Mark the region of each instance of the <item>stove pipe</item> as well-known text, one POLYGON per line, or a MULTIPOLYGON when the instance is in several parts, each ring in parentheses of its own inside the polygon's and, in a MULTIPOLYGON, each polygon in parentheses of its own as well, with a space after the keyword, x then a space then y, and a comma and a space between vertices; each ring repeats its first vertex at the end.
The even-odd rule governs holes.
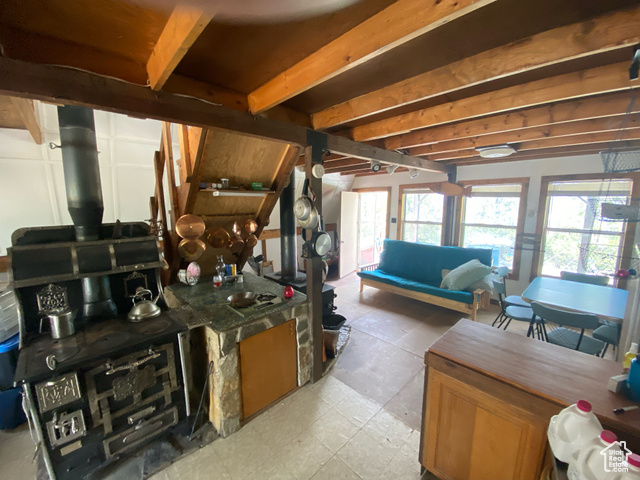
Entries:
MULTIPOLYGON (((65 186, 67 197, 68 209, 75 227, 76 239, 79 242, 99 240, 100 229, 103 213, 103 205, 94 118, 92 109, 74 106, 60 106, 58 110, 58 117, 62 152, 65 186)), ((105 277, 82 278, 84 302, 83 313, 85 319, 93 317, 112 316, 118 312, 111 296, 109 279, 105 277)))
POLYGON ((288 185, 283 190, 280 199, 280 223, 281 263, 281 276, 282 280, 292 280, 296 278, 297 272, 296 226, 293 207, 295 200, 295 169, 291 174, 288 185))

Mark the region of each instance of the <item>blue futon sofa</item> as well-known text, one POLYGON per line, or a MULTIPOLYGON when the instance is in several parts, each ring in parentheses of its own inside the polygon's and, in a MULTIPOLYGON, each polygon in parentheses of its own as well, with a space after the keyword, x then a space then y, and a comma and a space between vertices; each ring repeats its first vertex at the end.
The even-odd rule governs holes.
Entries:
POLYGON ((366 285, 469 314, 470 319, 475 320, 478 308, 484 307, 490 301, 490 294, 484 290, 466 291, 456 291, 440 288, 443 269, 451 270, 473 259, 477 259, 485 265, 491 266, 493 252, 489 249, 466 248, 447 246, 437 246, 386 239, 379 264, 369 265, 357 274, 361 277, 360 292, 366 285))

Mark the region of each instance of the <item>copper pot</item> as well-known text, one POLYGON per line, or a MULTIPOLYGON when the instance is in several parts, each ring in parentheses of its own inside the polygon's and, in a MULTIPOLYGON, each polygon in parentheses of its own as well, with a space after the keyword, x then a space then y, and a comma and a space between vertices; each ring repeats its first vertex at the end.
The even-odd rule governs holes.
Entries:
POLYGON ((239 227, 238 222, 234 222, 233 227, 233 232, 234 236, 231 240, 229 247, 232 253, 239 253, 244 249, 245 243, 240 234, 241 232, 239 227))
POLYGON ((204 221, 199 216, 188 214, 180 217, 176 223, 176 232, 182 239, 195 240, 201 237, 205 231, 206 227, 204 221))
POLYGON ((206 248, 205 243, 200 240, 196 239, 194 240, 182 239, 178 246, 178 252, 181 257, 188 261, 192 261, 196 260, 201 257, 204 252, 206 248))
POLYGON ((209 244, 214 248, 224 248, 229 246, 230 240, 230 236, 228 232, 222 227, 218 226, 207 229, 206 234, 206 239, 209 244))

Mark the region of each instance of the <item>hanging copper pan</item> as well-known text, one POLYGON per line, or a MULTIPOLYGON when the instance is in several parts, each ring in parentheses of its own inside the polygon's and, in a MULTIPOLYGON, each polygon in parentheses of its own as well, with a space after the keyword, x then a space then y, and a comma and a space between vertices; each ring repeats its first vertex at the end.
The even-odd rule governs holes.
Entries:
POLYGON ((198 216, 190 214, 186 214, 179 218, 176 223, 176 233, 182 238, 190 240, 195 240, 201 237, 205 231, 206 227, 204 221, 198 216))
POLYGON ((229 248, 232 253, 240 253, 244 247, 245 243, 240 234, 241 232, 239 227, 238 222, 234 222, 232 230, 234 234, 230 242, 229 248))
POLYGON ((245 223, 244 225, 245 231, 249 234, 253 234, 257 231, 258 225, 256 221, 252 219, 248 219, 245 223))
POLYGON ((205 243, 198 239, 192 240, 186 239, 182 239, 178 246, 178 252, 181 257, 188 261, 194 261, 201 257, 204 252, 206 248, 205 243))
POLYGON ((207 229, 205 237, 208 243, 214 248, 225 248, 229 246, 230 238, 229 234, 223 227, 217 226, 219 227, 211 227, 207 229))

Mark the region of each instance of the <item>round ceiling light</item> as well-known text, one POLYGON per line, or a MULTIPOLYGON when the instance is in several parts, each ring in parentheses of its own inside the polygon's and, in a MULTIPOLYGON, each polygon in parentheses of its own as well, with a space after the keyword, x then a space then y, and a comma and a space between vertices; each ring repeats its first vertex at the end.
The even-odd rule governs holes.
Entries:
POLYGON ((476 148, 479 154, 483 158, 499 158, 506 157, 511 155, 517 151, 513 146, 509 145, 495 145, 497 146, 480 147, 476 148))

